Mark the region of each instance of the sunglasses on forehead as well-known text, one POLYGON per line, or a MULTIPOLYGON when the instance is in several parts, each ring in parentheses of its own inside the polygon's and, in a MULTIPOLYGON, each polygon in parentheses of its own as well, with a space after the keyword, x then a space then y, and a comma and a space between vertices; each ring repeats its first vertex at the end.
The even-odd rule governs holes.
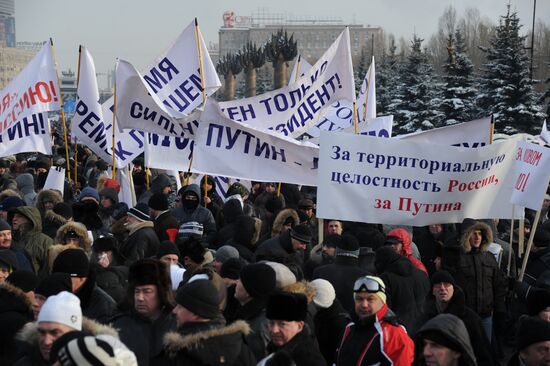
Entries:
POLYGON ((371 278, 366 277, 362 277, 355 282, 353 290, 355 292, 362 292, 364 291, 370 293, 374 293, 381 292, 385 293, 385 287, 373 279, 371 278))

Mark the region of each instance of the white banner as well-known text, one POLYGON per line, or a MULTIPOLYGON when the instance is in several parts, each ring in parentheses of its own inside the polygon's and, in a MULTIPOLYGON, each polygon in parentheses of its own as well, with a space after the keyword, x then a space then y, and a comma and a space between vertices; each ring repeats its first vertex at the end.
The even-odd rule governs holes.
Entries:
POLYGON ((545 120, 542 127, 540 135, 540 139, 545 143, 550 145, 550 131, 548 131, 547 127, 546 120, 545 120))
POLYGON ((515 184, 511 198, 511 202, 516 205, 529 208, 536 211, 541 209, 543 200, 550 180, 550 149, 543 146, 530 143, 521 140, 518 144, 515 160, 514 179, 515 184))
POLYGON ((205 111, 202 113, 195 142, 192 171, 205 174, 260 181, 266 181, 270 182, 279 181, 296 184, 315 185, 316 180, 318 147, 308 142, 299 142, 295 140, 267 130, 262 131, 233 121, 224 116, 215 102, 208 101, 205 111))
POLYGON ((124 202, 130 207, 134 207, 137 202, 135 195, 135 190, 133 189, 133 185, 131 181, 131 174, 128 173, 129 167, 128 165, 126 168, 116 170, 117 181, 120 182, 120 190, 118 194, 119 202, 124 202))
POLYGON ((422 142, 429 144, 435 144, 446 145, 475 148, 485 146, 491 143, 491 130, 492 128, 491 117, 488 117, 476 120, 424 131, 403 135, 395 136, 395 139, 405 139, 409 141, 422 142))
POLYGON ((193 147, 195 139, 195 132, 199 125, 199 121, 193 121, 189 129, 189 133, 184 137, 163 136, 156 134, 149 134, 145 146, 145 164, 151 168, 170 170, 187 171, 189 167, 189 163, 193 151, 193 147))
POLYGON ((51 189, 59 191, 63 197, 64 190, 65 174, 65 169, 61 167, 54 166, 49 169, 43 189, 51 189))
MULTIPOLYGON (((388 116, 382 116, 368 121, 368 123, 362 122, 358 122, 358 134, 363 135, 384 138, 392 138, 393 119, 393 115, 388 116)), ((352 125, 345 128, 337 128, 333 126, 334 129, 325 131, 332 132, 336 132, 355 133, 355 126, 352 125)), ((319 139, 318 137, 307 140, 318 144, 319 139)), ((320 133, 321 129, 316 132, 320 133)))
POLYGON ((60 102, 57 75, 50 42, 46 42, 38 53, 25 67, 0 93, 0 134, 4 134, 4 132, 21 120, 26 117, 43 112, 51 111, 60 109, 60 102))
POLYGON ((349 134, 321 132, 318 183, 318 207, 317 216, 321 218, 333 218, 351 221, 422 226, 430 224, 460 222, 465 218, 509 218, 512 212, 509 198, 512 193, 514 156, 516 139, 476 149, 445 146, 438 146, 436 154, 423 142, 402 141, 393 139, 380 139, 349 134))
POLYGON ((24 152, 38 152, 47 155, 51 155, 52 151, 52 144, 50 132, 50 126, 46 112, 29 115, 22 118, 6 130, 0 136, 0 157, 12 155, 24 152))
POLYGON ((295 83, 300 78, 304 76, 312 67, 312 65, 300 55, 299 54, 297 60, 294 64, 288 83, 289 85, 295 83), (299 74, 298 76, 296 75, 299 74))
POLYGON ((346 28, 324 54, 307 73, 295 83, 280 89, 253 97, 220 103, 223 112, 230 119, 262 129, 271 129, 288 136, 296 138, 305 132, 318 121, 324 110, 336 101, 345 100, 353 102, 355 98, 353 73, 349 40, 349 29, 346 28))

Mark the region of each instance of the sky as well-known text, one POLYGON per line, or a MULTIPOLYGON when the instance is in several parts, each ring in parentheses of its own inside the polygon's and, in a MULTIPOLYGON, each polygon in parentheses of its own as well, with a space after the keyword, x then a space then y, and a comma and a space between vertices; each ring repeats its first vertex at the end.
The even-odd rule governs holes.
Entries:
MULTIPOLYGON (((517 11, 525 33, 531 28, 533 5, 533 0, 340 0, 336 1, 320 0, 279 0, 275 1, 255 0, 228 1, 216 0, 158 0, 154 1, 140 0, 16 0, 16 41, 38 42, 53 38, 57 61, 61 70, 76 69, 78 58, 78 46, 82 44, 88 48, 94 58, 97 72, 101 74, 113 68, 117 57, 131 62, 139 69, 144 68, 169 47, 183 29, 197 16, 205 42, 218 43, 218 30, 223 24, 223 11, 232 10, 238 15, 249 16, 260 8, 268 8, 269 12, 321 18, 338 17, 347 23, 356 23, 383 27, 386 32, 409 39, 415 31, 421 38, 428 39, 437 30, 439 18, 447 6, 452 5, 460 18, 466 8, 477 8, 482 15, 497 24, 500 16, 505 14, 508 2, 517 11)), ((550 25, 550 0, 537 0, 537 18, 550 25)), ((106 76, 98 75, 100 85, 105 84, 106 76)))

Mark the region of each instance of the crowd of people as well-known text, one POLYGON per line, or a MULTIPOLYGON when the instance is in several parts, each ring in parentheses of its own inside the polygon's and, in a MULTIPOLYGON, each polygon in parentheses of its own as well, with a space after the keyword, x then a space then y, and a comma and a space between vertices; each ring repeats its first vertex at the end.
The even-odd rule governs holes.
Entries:
POLYGON ((64 153, 50 157, 23 156, 0 158, 0 365, 259 365, 264 366, 433 365, 437 366, 478 365, 550 365, 550 194, 546 194, 523 279, 519 275, 523 254, 519 236, 530 234, 534 215, 527 211, 524 228, 511 230, 508 220, 488 219, 414 227, 316 219, 316 189, 288 184, 251 182, 249 187, 233 181, 223 199, 216 192, 216 180, 207 175, 193 184, 193 176, 181 174, 180 190, 174 178, 160 171, 146 169, 141 159, 134 160, 132 178, 137 197, 133 206, 119 201, 120 183, 110 177, 107 164, 79 146, 76 178, 66 182, 63 191, 43 188, 51 164, 65 166, 64 153))

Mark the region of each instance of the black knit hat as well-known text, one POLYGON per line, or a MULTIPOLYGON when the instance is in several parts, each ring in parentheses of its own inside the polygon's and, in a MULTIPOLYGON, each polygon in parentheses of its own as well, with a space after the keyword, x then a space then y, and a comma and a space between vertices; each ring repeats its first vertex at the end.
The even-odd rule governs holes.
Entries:
POLYGON ((143 203, 138 203, 137 205, 133 207, 128 210, 128 215, 130 215, 141 221, 146 221, 150 220, 149 213, 149 208, 147 204, 143 203))
POLYGON ((541 227, 542 228, 537 228, 536 232, 535 232, 533 240, 533 244, 537 247, 546 247, 550 246, 550 231, 546 230, 545 229, 541 227))
POLYGON ((538 288, 532 288, 529 292, 526 299, 527 313, 531 316, 536 316, 542 311, 548 307, 550 307, 550 290, 546 289, 538 288))
POLYGON ((431 277, 431 286, 434 286, 435 284, 444 283, 448 283, 456 287, 456 283, 453 277, 448 271, 444 270, 442 270, 435 272, 431 277))
POLYGON ((191 312, 203 318, 209 319, 213 319, 219 316, 220 312, 219 307, 220 295, 215 287, 210 280, 199 279, 186 284, 179 289, 178 290, 176 296, 176 302, 191 312))
POLYGON ((282 209, 283 208, 283 204, 281 199, 279 198, 274 195, 270 197, 266 201, 265 205, 265 209, 269 212, 274 213, 282 209))
POLYGON ((290 228, 290 234, 291 238, 295 239, 303 243, 310 244, 312 238, 311 231, 308 226, 304 224, 294 226, 291 230, 290 228))
POLYGON ((267 301, 266 312, 266 318, 272 320, 297 321, 303 321, 306 319, 307 309, 307 299, 305 295, 301 293, 278 292, 271 295, 267 301))
POLYGON ((69 274, 72 277, 88 277, 90 268, 89 260, 85 252, 81 249, 74 248, 70 248, 63 251, 56 257, 53 264, 52 273, 60 272, 69 274))
POLYGON ((9 283, 25 292, 34 291, 38 283, 38 277, 32 272, 24 270, 17 270, 12 273, 7 277, 6 281, 9 283))
POLYGON ((148 206, 153 209, 155 210, 162 211, 168 210, 168 201, 166 195, 165 195, 161 193, 154 193, 150 198, 148 202, 148 206))
POLYGON ((63 202, 58 202, 53 208, 53 212, 63 217, 68 220, 69 219, 73 216, 72 207, 69 205, 63 202))
POLYGON ((204 255, 206 254, 206 250, 199 240, 192 238, 187 240, 183 240, 179 238, 177 240, 177 244, 182 258, 188 256, 193 262, 198 263, 202 263, 204 260, 204 255))
POLYGON ((52 273, 40 281, 38 285, 35 290, 35 293, 47 297, 58 294, 63 291, 72 292, 72 287, 71 278, 69 274, 63 273, 52 273))
POLYGON ((337 234, 326 234, 323 239, 322 246, 326 246, 332 248, 336 248, 339 244, 340 246, 341 240, 342 240, 341 235, 337 234))
POLYGON ((256 263, 252 264, 249 264, 243 267, 240 273, 240 279, 245 289, 252 298, 264 298, 270 295, 270 293, 274 291, 276 287, 276 274, 272 267, 264 263, 256 263))
POLYGON ((518 351, 522 350, 530 345, 537 343, 546 341, 550 341, 550 322, 545 321, 537 317, 525 317, 520 320, 516 338, 517 342, 517 347, 518 351))
POLYGON ((105 187, 107 188, 103 188, 99 193, 100 197, 104 197, 110 199, 114 205, 115 204, 118 203, 119 199, 118 200, 118 195, 117 190, 111 187, 105 187))
POLYGON ((97 253, 102 252, 112 251, 116 251, 116 241, 115 237, 109 234, 110 235, 102 235, 96 239, 93 243, 92 250, 97 253))
POLYGON ((223 278, 227 278, 235 280, 239 279, 240 273, 242 269, 244 264, 240 258, 230 258, 224 262, 220 270, 220 276, 223 278))
POLYGON ((0 251, 0 266, 4 267, 8 267, 12 270, 17 270, 19 266, 15 253, 11 250, 7 249, 3 249, 1 250, 0 251))
POLYGON ((172 254, 176 255, 180 258, 180 253, 176 245, 170 241, 167 240, 160 243, 157 253, 157 258, 161 258, 166 255, 172 254))
POLYGON ((120 203, 114 205, 114 209, 112 215, 112 217, 116 220, 118 220, 124 217, 128 214, 128 205, 124 202, 118 202, 120 203))
POLYGON ((8 222, 3 219, 0 219, 0 231, 12 230, 11 229, 11 227, 8 222))
POLYGON ((349 234, 343 234, 339 243, 336 248, 336 256, 341 256, 345 257, 358 258, 360 250, 359 244, 357 240, 353 235, 349 234))

